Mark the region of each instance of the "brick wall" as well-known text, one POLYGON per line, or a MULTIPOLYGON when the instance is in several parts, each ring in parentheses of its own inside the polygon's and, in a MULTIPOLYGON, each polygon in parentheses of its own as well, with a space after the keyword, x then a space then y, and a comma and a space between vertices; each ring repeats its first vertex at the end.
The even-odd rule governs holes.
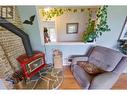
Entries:
POLYGON ((0 44, 2 45, 3 49, 5 52, 5 53, 7 56, 10 62, 14 69, 15 70, 20 68, 18 67, 20 67, 18 62, 17 62, 16 58, 22 54, 25 53, 25 52, 21 38, 17 36, 9 31, 5 30, 7 31, 0 31, 0 44))
POLYGON ((4 78, 8 75, 14 72, 13 71, 13 70, 7 58, 3 49, 1 45, 0 46, 0 78, 4 78))
MULTIPOLYGON (((21 55, 25 53, 25 51, 21 38, 9 31, 3 28, 1 28, 0 31, 0 77, 6 77, 8 74, 13 73, 13 70, 16 70, 20 68, 20 66, 16 59, 19 55, 21 55)), ((20 17, 19 15, 16 7, 14 7, 13 10, 14 15, 12 16, 14 16, 13 19, 7 19, 21 29, 23 30, 22 25, 22 21, 21 23, 20 17)))

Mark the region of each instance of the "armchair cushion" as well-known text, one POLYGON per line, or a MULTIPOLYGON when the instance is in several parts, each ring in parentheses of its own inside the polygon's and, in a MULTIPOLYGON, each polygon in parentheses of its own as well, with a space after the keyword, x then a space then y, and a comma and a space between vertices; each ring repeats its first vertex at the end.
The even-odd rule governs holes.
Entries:
POLYGON ((100 46, 96 46, 96 48, 95 46, 91 53, 89 57, 88 61, 93 64, 105 71, 112 71, 114 69, 121 59, 123 55, 123 54, 117 51, 104 47, 100 46))
POLYGON ((100 74, 106 72, 100 68, 99 68, 93 64, 92 64, 88 62, 78 62, 77 64, 81 67, 88 73, 94 75, 100 74))

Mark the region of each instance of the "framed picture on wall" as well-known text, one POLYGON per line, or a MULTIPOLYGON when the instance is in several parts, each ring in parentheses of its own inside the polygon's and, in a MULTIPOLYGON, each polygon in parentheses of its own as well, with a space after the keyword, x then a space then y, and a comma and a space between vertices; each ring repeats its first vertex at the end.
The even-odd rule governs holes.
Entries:
POLYGON ((66 26, 67 30, 66 28, 67 31, 67 34, 74 34, 78 33, 78 23, 67 23, 66 26))
POLYGON ((123 26, 118 40, 127 40, 127 15, 123 26))

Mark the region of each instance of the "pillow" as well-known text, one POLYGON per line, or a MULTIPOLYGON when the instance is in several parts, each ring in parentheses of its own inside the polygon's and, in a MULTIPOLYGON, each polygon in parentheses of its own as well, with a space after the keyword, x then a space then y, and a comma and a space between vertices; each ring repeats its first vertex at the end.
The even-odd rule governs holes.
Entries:
POLYGON ((105 72, 105 71, 91 63, 87 62, 78 62, 77 64, 81 67, 88 73, 92 75, 95 75, 100 74, 105 72))

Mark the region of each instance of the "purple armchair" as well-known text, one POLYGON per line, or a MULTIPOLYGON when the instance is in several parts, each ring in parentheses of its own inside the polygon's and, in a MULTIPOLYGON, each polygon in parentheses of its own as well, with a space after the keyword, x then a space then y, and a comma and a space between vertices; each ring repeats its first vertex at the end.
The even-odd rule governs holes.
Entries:
POLYGON ((117 51, 113 50, 112 49, 100 46, 96 46, 91 49, 90 50, 87 55, 83 55, 71 56, 70 58, 72 62, 71 66, 71 70, 74 76, 74 77, 82 88, 85 89, 108 89, 112 88, 112 87, 118 79, 120 75, 127 66, 127 57, 123 54, 117 51), (88 62, 84 64, 88 64, 89 63, 94 65, 102 69, 104 72, 100 74, 94 75, 92 75, 87 72, 80 66, 79 66, 78 62, 82 62, 80 61, 88 62))

